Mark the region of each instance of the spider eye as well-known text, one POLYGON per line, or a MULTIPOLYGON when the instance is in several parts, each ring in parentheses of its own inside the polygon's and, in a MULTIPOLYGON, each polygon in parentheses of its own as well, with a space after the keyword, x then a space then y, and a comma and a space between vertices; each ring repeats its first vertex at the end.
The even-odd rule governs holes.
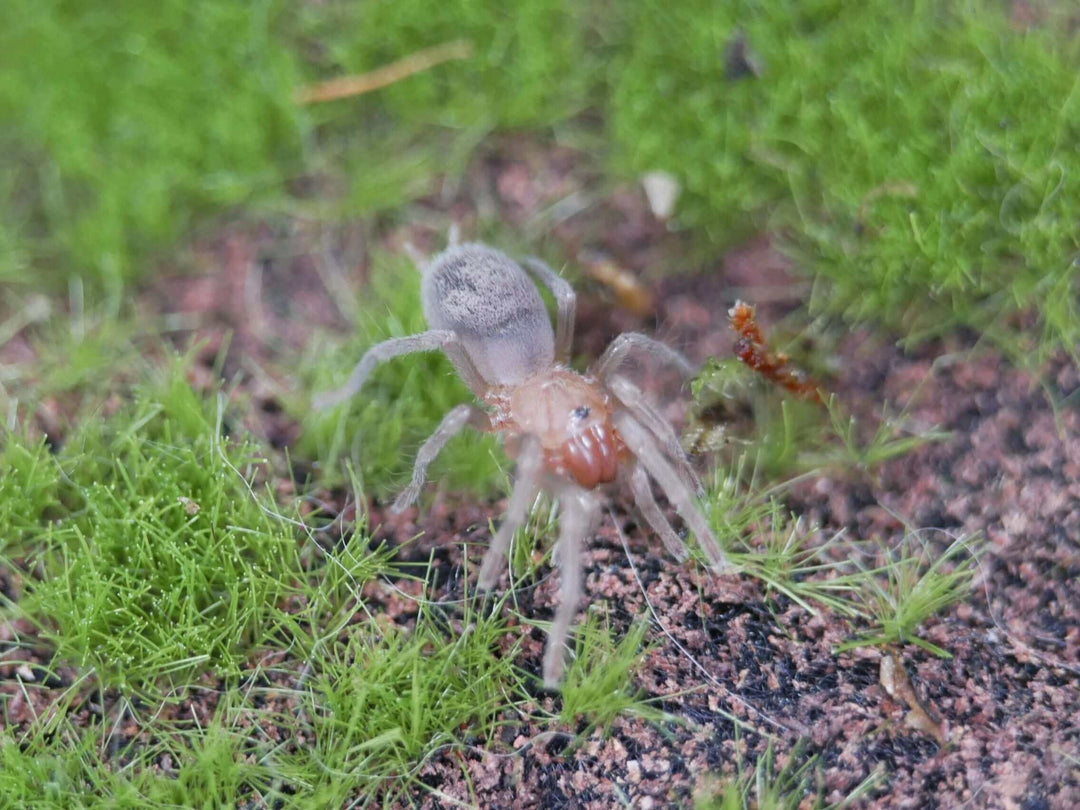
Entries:
POLYGON ((573 410, 573 414, 577 419, 582 420, 588 417, 591 413, 591 409, 587 406, 579 406, 573 410))

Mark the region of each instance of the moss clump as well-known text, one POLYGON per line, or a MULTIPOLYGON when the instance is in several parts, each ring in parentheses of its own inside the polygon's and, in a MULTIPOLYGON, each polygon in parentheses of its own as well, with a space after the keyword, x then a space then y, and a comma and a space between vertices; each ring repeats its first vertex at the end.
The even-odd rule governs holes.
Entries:
POLYGON ((995 316, 1027 307, 1036 313, 1047 345, 1077 345, 1080 328, 1075 302, 1080 211, 1080 37, 1068 39, 1051 30, 1016 31, 996 4, 911 2, 707 3, 661 4, 647 0, 636 6, 632 45, 614 91, 613 130, 634 169, 665 169, 680 178, 686 190, 681 216, 719 240, 767 224, 788 234, 826 284, 817 303, 856 319, 882 320, 911 334, 964 325, 996 331, 995 316), (724 51, 740 39, 758 58, 761 74, 735 78, 725 67, 724 51))

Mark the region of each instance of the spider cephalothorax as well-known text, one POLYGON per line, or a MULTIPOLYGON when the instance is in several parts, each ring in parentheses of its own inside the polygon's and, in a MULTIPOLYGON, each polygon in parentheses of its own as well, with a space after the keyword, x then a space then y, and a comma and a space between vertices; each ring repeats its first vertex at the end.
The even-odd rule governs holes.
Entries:
POLYGON ((570 480, 587 489, 615 481, 619 462, 627 451, 611 421, 612 401, 595 380, 561 367, 555 367, 549 371, 541 372, 513 386, 503 386, 492 390, 483 399, 490 406, 489 417, 492 429, 507 434, 508 444, 518 444, 521 436, 529 435, 538 438, 543 452, 544 467, 551 473, 570 480))
POLYGON ((554 686, 562 675, 563 647, 581 595, 581 545, 595 525, 601 507, 595 488, 620 480, 628 482, 640 511, 671 553, 680 560, 686 557, 686 548, 655 502, 649 478, 655 479, 699 541, 714 570, 722 570, 727 562, 713 533, 695 501, 702 488, 671 426, 635 384, 617 372, 630 351, 644 351, 674 364, 687 374, 693 369, 681 355, 663 344, 638 333, 621 334, 587 373, 579 374, 566 365, 572 340, 576 299, 569 284, 538 259, 525 259, 524 267, 503 253, 482 244, 454 245, 422 265, 422 302, 431 331, 378 344, 365 354, 346 385, 320 403, 326 406, 355 395, 378 363, 409 352, 442 349, 484 407, 464 403, 451 410, 417 454, 412 481, 393 504, 401 511, 416 499, 426 478, 427 468, 446 443, 467 425, 500 433, 517 465, 517 476, 505 518, 482 562, 479 587, 488 590, 495 584, 513 533, 523 524, 540 489, 560 500, 560 535, 555 554, 562 574, 561 602, 551 629, 544 664, 545 684, 554 686), (555 330, 530 273, 552 291, 559 307, 555 330))

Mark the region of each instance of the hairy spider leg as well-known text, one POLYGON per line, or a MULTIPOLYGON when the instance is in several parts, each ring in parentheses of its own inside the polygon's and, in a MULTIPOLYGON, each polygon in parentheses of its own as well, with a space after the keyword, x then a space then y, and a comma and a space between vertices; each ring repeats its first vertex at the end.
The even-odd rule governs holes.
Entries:
POLYGON ((549 689, 556 688, 561 680, 565 657, 564 649, 570 628, 583 594, 583 576, 581 556, 583 543, 595 527, 600 512, 599 503, 592 493, 574 486, 565 486, 560 494, 560 533, 555 550, 556 561, 560 571, 559 603, 549 633, 543 663, 544 686, 549 689))
POLYGON ((538 492, 542 471, 543 455, 541 443, 536 437, 526 435, 523 439, 517 460, 517 477, 503 521, 495 535, 483 559, 478 579, 478 587, 484 591, 490 590, 495 584, 513 535, 525 522, 538 492))
MULTIPOLYGON (((406 241, 403 246, 405 252, 415 266, 417 270, 422 273, 424 268, 429 261, 429 257, 424 255, 411 241, 406 241)), ((449 227, 448 232, 447 247, 455 247, 461 243, 461 233, 460 226, 457 222, 453 222, 449 227)))
POLYGON ((485 391, 487 386, 460 345, 458 336, 451 330, 431 330, 416 335, 389 339, 368 349, 354 369, 346 383, 338 389, 318 395, 313 401, 314 407, 319 410, 335 406, 355 396, 361 389, 369 376, 379 364, 393 358, 412 353, 443 349, 453 359, 460 359, 459 368, 463 373, 467 385, 474 390, 485 391))
POLYGON ((629 482, 636 506, 655 533, 659 535, 669 553, 681 563, 689 556, 686 546, 662 513, 653 495, 648 474, 640 464, 635 464, 632 472, 629 477, 629 482))
POLYGON ((428 467, 451 439, 459 433, 472 421, 475 425, 486 419, 486 413, 468 403, 457 406, 446 414, 438 427, 421 446, 415 459, 411 483, 397 496, 392 508, 393 513, 401 513, 416 500, 426 480, 428 467))
POLYGON ((658 439, 668 456, 676 465, 678 471, 698 497, 704 496, 705 491, 700 479, 693 467, 674 429, 640 388, 624 377, 612 375, 607 382, 608 388, 620 403, 647 429, 658 439))
POLYGON ((524 267, 545 285, 554 295, 557 306, 557 314, 555 348, 555 358, 557 362, 569 363, 575 324, 576 310, 576 294, 570 284, 539 258, 531 256, 522 260, 524 267))
POLYGON ((715 573, 722 573, 729 564, 715 536, 695 502, 693 490, 688 487, 665 457, 657 442, 641 424, 636 421, 628 411, 618 410, 612 415, 612 421, 630 452, 638 458, 647 471, 659 484, 679 514, 695 534, 702 549, 708 558, 715 573))
POLYGON ((675 365, 686 378, 691 377, 696 371, 695 367, 683 354, 661 342, 640 333, 627 332, 617 336, 593 366, 590 373, 605 382, 627 358, 629 352, 636 350, 646 353, 661 361, 675 365))

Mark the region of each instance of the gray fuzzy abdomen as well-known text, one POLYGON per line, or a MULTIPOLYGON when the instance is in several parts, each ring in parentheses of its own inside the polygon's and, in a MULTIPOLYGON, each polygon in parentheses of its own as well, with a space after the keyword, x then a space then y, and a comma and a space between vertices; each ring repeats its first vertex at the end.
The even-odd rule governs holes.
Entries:
POLYGON ((514 384, 550 366, 554 356, 554 336, 548 312, 536 287, 526 271, 504 253, 480 244, 466 244, 449 248, 437 256, 425 267, 422 285, 422 302, 425 315, 431 328, 451 330, 457 333, 477 370, 489 384, 514 384))

